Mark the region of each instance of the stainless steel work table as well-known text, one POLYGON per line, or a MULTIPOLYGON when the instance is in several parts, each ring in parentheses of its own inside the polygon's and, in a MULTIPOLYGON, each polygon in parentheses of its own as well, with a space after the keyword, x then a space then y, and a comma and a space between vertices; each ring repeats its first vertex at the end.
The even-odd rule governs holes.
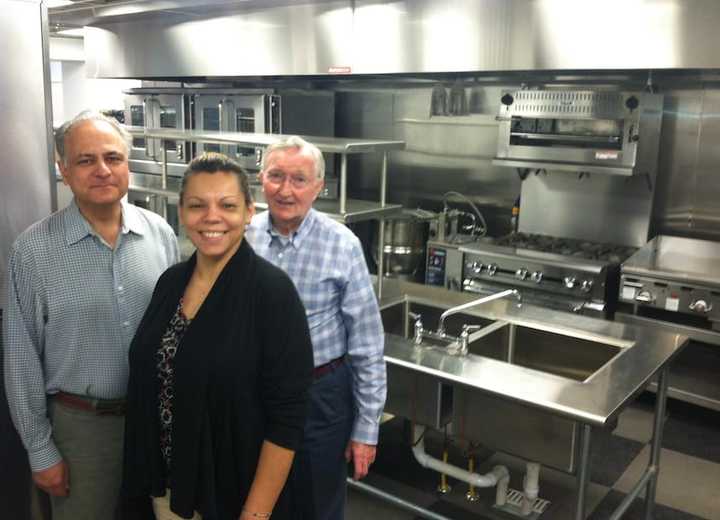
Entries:
MULTIPOLYGON (((401 205, 387 203, 387 178, 388 152, 405 148, 405 141, 330 137, 324 136, 301 136, 324 152, 340 154, 341 158, 339 197, 337 201, 318 199, 313 205, 317 210, 344 224, 370 220, 378 220, 378 266, 384 266, 384 236, 385 230, 384 219, 403 210, 401 205), (379 180, 379 200, 375 202, 362 200, 347 199, 347 159, 349 154, 366 154, 379 152, 382 156, 379 180)), ((133 185, 130 189, 162 197, 166 200, 177 197, 177 192, 169 188, 169 182, 166 141, 181 141, 243 145, 265 147, 288 138, 288 135, 200 130, 184 130, 165 128, 149 128, 125 125, 125 129, 136 137, 160 139, 162 154, 160 186, 149 188, 133 185)), ((377 292, 380 297, 383 293, 383 277, 377 277, 377 292)), ((257 208, 266 209, 267 205, 259 202, 257 208)))
MULTIPOLYGON (((585 380, 577 381, 473 354, 458 357, 434 348, 414 347, 412 340, 386 333, 385 358, 387 363, 424 373, 446 382, 465 386, 491 395, 574 420, 581 424, 579 461, 576 473, 577 489, 575 520, 585 519, 586 489, 589 481, 590 447, 593 428, 602 428, 612 424, 622 410, 658 375, 658 385, 650 462, 642 477, 612 516, 612 520, 619 519, 643 489, 647 488, 645 518, 652 518, 662 439, 662 421, 665 412, 669 363, 687 345, 688 337, 641 327, 589 318, 524 304, 519 309, 514 300, 498 300, 462 312, 491 320, 501 320, 514 324, 619 347, 621 351, 585 380)), ((381 306, 385 308, 402 303, 418 303, 434 307, 447 308, 471 301, 474 297, 466 293, 452 292, 439 288, 392 280, 387 280, 381 306)))

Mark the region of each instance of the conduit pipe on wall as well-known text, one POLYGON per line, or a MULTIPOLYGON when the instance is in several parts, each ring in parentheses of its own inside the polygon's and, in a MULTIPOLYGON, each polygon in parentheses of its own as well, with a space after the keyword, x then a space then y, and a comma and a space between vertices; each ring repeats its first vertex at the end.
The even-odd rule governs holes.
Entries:
POLYGON ((472 473, 466 470, 442 461, 431 456, 425 452, 424 441, 424 435, 426 428, 421 426, 415 425, 413 430, 414 434, 414 444, 412 450, 416 459, 421 466, 446 474, 452 477, 477 487, 493 487, 497 486, 496 493, 496 505, 504 505, 506 500, 508 486, 510 477, 506 466, 496 466, 488 473, 483 475, 476 473, 472 473))

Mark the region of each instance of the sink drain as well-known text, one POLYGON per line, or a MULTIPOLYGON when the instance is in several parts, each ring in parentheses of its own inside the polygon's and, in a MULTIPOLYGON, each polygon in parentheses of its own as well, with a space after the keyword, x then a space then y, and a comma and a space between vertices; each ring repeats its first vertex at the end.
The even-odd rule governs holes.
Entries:
POLYGON ((502 506, 493 506, 494 508, 508 513, 514 516, 533 520, 537 519, 547 510, 551 503, 547 500, 540 498, 536 498, 532 506, 530 514, 526 516, 522 514, 522 504, 524 497, 523 493, 520 491, 512 489, 508 489, 506 503, 502 506))

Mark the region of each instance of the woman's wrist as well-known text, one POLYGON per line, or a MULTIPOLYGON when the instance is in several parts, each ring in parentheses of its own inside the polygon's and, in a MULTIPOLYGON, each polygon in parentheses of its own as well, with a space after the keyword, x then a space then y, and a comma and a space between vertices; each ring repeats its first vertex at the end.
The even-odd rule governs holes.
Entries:
POLYGON ((247 509, 243 508, 240 515, 239 520, 266 520, 270 518, 272 513, 270 512, 265 512, 251 511, 247 509))

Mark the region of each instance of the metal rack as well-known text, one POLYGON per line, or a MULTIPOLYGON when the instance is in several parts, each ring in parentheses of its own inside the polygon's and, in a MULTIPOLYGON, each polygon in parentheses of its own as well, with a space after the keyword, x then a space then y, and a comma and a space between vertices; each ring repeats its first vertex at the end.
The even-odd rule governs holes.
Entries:
MULTIPOLYGON (((373 220, 379 220, 378 253, 378 265, 382 267, 384 260, 384 217, 400 212, 402 205, 386 203, 387 177, 387 155, 389 151, 405 149, 405 141, 340 138, 317 136, 303 136, 303 138, 312 143, 322 151, 341 155, 339 200, 318 199, 314 204, 315 209, 344 224, 373 220), (380 195, 379 202, 347 199, 347 159, 349 154, 365 154, 368 153, 382 153, 382 164, 380 174, 380 195)), ((184 130, 160 128, 153 129, 136 126, 124 126, 133 136, 160 139, 163 160, 161 165, 160 188, 151 188, 139 186, 130 186, 133 191, 152 193, 167 200, 177 198, 177 192, 168 188, 168 169, 166 140, 176 140, 207 143, 231 144, 266 147, 289 137, 281 134, 267 134, 197 130, 184 130)), ((377 278, 377 287, 378 299, 382 296, 382 275, 379 271, 377 278)), ((267 209, 267 203, 256 203, 256 208, 267 209)), ((167 202, 162 206, 167 209, 167 202)))

